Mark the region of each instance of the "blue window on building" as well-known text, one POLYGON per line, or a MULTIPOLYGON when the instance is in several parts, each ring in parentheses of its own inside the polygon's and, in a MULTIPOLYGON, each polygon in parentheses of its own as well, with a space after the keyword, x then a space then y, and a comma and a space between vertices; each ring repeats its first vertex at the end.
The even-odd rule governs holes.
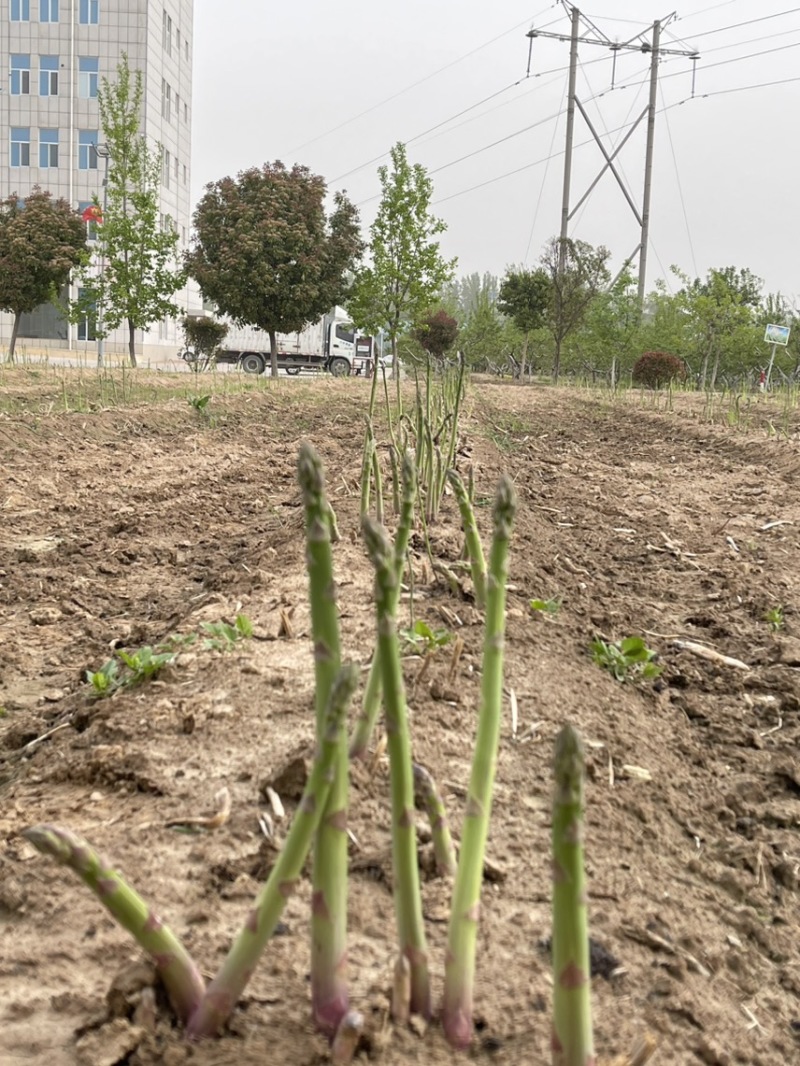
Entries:
POLYGON ((45 23, 57 23, 59 20, 59 0, 40 0, 40 22, 45 23))
POLYGON ((79 73, 78 94, 81 99, 90 99, 98 97, 99 58, 95 57, 79 57, 79 73))
POLYGON ((59 56, 39 56, 40 74, 40 83, 39 88, 40 96, 57 96, 59 87, 59 56))
POLYGON ((41 129, 39 139, 40 152, 39 155, 39 166, 46 169, 58 167, 59 139, 59 131, 56 129, 41 129))
POLYGON ((30 0, 11 0, 11 22, 26 22, 30 21, 30 0))
POLYGON ((11 95, 28 95, 30 92, 30 55, 11 54, 11 95))
POLYGON ((79 23, 85 25, 95 25, 99 23, 99 0, 80 0, 79 13, 79 23))
POLYGON ((78 166, 79 170, 94 170, 98 169, 98 157, 96 148, 98 143, 98 131, 94 130, 81 130, 79 133, 79 149, 78 166))
POLYGON ((30 128, 11 128, 11 167, 30 167, 30 128))

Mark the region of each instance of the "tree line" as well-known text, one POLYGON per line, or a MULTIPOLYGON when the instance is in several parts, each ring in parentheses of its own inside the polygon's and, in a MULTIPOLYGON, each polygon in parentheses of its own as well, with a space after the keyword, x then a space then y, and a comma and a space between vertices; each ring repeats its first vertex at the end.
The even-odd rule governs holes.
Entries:
MULTIPOLYGON (((103 81, 99 93, 100 121, 109 164, 103 205, 97 198, 86 221, 65 202, 38 188, 23 200, 14 194, 0 203, 0 308, 15 315, 8 353, 12 359, 21 316, 49 300, 56 302, 72 277, 81 296, 63 310, 74 321, 91 317, 99 337, 125 326, 131 364, 136 364, 135 335, 160 320, 184 316, 175 295, 191 276, 218 313, 237 325, 257 326, 270 336, 273 374, 277 374, 277 333, 298 332, 337 305, 345 306, 357 330, 387 336, 393 359, 442 358, 457 348, 472 368, 517 376, 576 374, 615 382, 629 373, 643 351, 664 351, 679 356, 698 385, 711 388, 730 375, 746 376, 765 364, 770 352, 763 339, 766 323, 795 324, 799 313, 779 294, 763 293, 763 282, 747 270, 726 266, 694 279, 674 267, 669 284, 660 281, 640 307, 633 277, 626 270, 611 280, 608 249, 572 239, 551 238, 535 267, 511 266, 502 278, 487 274, 456 278, 457 261, 444 258, 439 241, 446 224, 431 213, 432 183, 424 167, 410 162, 402 142, 391 148, 389 164, 379 168, 380 205, 365 241, 357 210, 344 192, 335 192, 329 205, 326 181, 303 166, 272 162, 209 183, 194 212, 192 247, 181 254, 175 222, 160 213, 161 152, 147 144, 141 131, 142 77, 123 57, 114 82, 103 81), (94 228, 95 259, 87 239, 87 224, 94 228)), ((775 373, 795 377, 800 369, 800 330, 793 329, 789 346, 778 353, 775 373)), ((224 338, 225 326, 206 322, 205 341, 224 338)))

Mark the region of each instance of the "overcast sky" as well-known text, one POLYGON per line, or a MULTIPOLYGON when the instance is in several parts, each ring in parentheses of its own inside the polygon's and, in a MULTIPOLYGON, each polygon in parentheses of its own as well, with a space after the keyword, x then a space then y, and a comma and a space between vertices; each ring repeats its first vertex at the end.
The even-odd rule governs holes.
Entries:
MULTIPOLYGON (((208 181, 275 159, 305 164, 358 203, 365 231, 377 207, 377 168, 394 142, 406 141, 411 160, 422 164, 433 174, 435 210, 449 225, 442 242, 445 254, 459 257, 458 273, 503 272, 510 263, 536 263, 545 241, 560 229, 569 43, 542 38, 534 39, 529 61, 529 27, 569 34, 569 17, 562 4, 487 0, 302 0, 264 5, 263 0, 197 0, 195 7, 193 181, 195 201, 208 181)), ((662 47, 700 52, 692 100, 692 61, 678 56, 662 56, 656 121, 648 289, 675 264, 694 276, 717 266, 747 267, 766 280, 766 289, 800 297, 800 152, 797 135, 800 106, 800 7, 786 0, 686 0, 662 34, 662 47)), ((650 57, 637 51, 620 53, 613 73, 610 49, 585 43, 580 49, 576 92, 611 151, 647 102, 650 57)), ((612 175, 608 171, 571 223, 570 236, 609 247, 617 268, 638 244, 638 225, 612 175)), ((657 0, 586 0, 585 14, 609 39, 625 42, 673 10, 657 0)), ((602 166, 602 156, 580 114, 576 116, 572 203, 576 203, 602 166)), ((642 205, 646 125, 643 121, 617 158, 636 205, 642 205)))

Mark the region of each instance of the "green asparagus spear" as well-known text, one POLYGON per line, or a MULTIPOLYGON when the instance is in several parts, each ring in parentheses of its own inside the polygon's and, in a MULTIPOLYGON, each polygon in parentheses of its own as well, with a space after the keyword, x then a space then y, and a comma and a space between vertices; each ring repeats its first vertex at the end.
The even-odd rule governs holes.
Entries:
POLYGON ((386 531, 368 516, 362 522, 364 541, 376 572, 375 592, 378 636, 378 654, 380 658, 391 782, 394 889, 396 918, 401 952, 408 960, 411 973, 410 1011, 430 1018, 430 994, 427 949, 423 924, 416 841, 413 774, 406 702, 397 635, 396 613, 398 574, 394 553, 386 531))
POLYGON ((314 835, 320 823, 332 785, 349 703, 358 684, 359 670, 354 664, 343 666, 332 686, 323 723, 322 739, 298 809, 280 855, 218 974, 210 985, 202 1002, 189 1021, 186 1032, 191 1040, 216 1034, 232 1012, 241 993, 252 974, 256 964, 274 930, 289 897, 295 889, 314 835))
POLYGON ((86 840, 67 829, 51 825, 38 825, 24 831, 22 835, 40 851, 72 869, 91 890, 119 924, 129 933, 153 960, 179 1021, 186 1022, 202 1000, 204 993, 204 982, 196 965, 179 940, 148 905, 123 878, 100 857, 86 840))
POLYGON ((456 854, 449 828, 445 807, 432 776, 425 768, 418 764, 414 764, 413 769, 416 792, 422 801, 430 822, 436 864, 439 874, 443 876, 453 876, 456 871, 456 854))
POLYGON ((590 998, 590 964, 583 845, 584 787, 584 751, 580 736, 572 726, 566 724, 557 737, 554 764, 554 790, 552 824, 553 870, 553 925, 552 944, 554 984, 553 1001, 552 1066, 591 1066, 595 1063, 590 998))
POLYGON ((453 1047, 466 1048, 472 1039, 472 1010, 476 944, 485 849, 488 832, 501 719, 506 589, 508 569, 508 549, 516 506, 514 488, 509 478, 503 478, 498 486, 494 508, 494 534, 490 555, 479 719, 450 918, 445 966, 445 983, 442 1021, 446 1037, 453 1047))
POLYGON ((474 511, 466 488, 462 480, 456 471, 451 469, 447 473, 447 477, 451 484, 460 510, 470 562, 476 606, 483 608, 486 603, 486 583, 487 579, 485 558, 476 523, 474 511))
MULTIPOLYGON (((311 932, 311 977, 312 1011, 316 1023, 323 1032, 333 1036, 349 1006, 346 974, 347 954, 348 840, 347 836, 348 770, 347 737, 342 732, 335 760, 335 774, 324 815, 317 831, 314 850, 311 932)), ((298 463, 298 477, 305 507, 310 606, 315 669, 317 738, 320 744, 325 728, 325 713, 332 684, 340 665, 340 642, 327 505, 321 459, 309 443, 301 445, 298 463)))

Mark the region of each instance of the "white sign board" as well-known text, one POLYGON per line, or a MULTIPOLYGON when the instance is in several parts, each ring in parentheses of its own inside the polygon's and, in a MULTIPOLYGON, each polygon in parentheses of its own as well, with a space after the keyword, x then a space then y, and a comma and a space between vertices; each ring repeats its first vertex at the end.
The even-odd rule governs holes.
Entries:
POLYGON ((790 327, 774 324, 770 324, 766 326, 765 342, 784 346, 788 344, 790 333, 790 327))

